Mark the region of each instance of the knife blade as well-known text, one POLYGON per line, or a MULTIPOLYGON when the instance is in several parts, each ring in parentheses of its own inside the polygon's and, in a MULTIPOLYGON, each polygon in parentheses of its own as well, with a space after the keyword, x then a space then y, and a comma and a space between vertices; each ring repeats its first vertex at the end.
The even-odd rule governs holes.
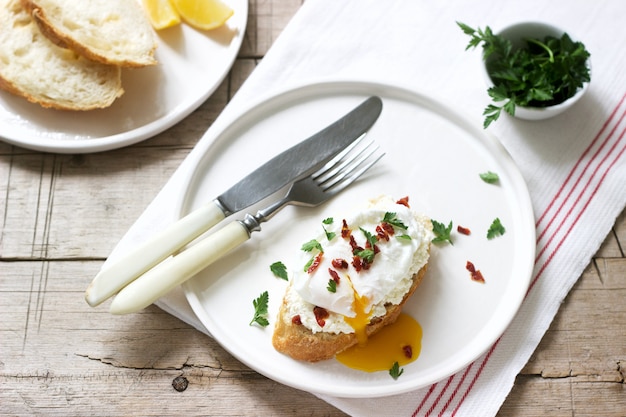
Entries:
POLYGON ((202 206, 175 222, 112 262, 105 265, 92 281, 85 293, 86 302, 93 308, 115 294, 139 276, 149 270, 230 215, 254 204, 285 186, 314 172, 343 150, 348 145, 361 136, 375 123, 382 110, 382 100, 376 96, 372 96, 338 120, 310 137, 276 156, 249 174, 212 201, 202 206))

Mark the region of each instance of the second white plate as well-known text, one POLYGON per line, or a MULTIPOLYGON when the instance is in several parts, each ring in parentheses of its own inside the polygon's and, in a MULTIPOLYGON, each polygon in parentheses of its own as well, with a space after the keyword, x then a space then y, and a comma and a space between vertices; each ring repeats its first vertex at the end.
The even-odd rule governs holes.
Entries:
POLYGON ((197 31, 184 24, 158 32, 158 47, 155 55, 159 63, 152 67, 123 70, 122 82, 126 93, 106 109, 83 112, 71 112, 46 109, 0 90, 0 140, 26 148, 41 151, 61 153, 83 153, 105 151, 130 145, 154 136, 179 122, 203 103, 215 90, 226 76, 236 57, 244 37, 247 22, 248 0, 224 0, 234 9, 234 14, 222 28, 207 32, 197 31))
MULTIPOLYGON (((376 397, 402 393, 429 385, 462 369, 492 345, 507 327, 521 304, 532 272, 535 244, 533 214, 526 186, 512 159, 496 139, 431 98, 395 86, 358 82, 329 82, 296 88, 258 102, 222 131, 214 133, 207 151, 198 161, 181 194, 181 215, 214 198, 254 168, 286 148, 294 145, 346 113, 371 94, 383 98, 383 114, 367 134, 386 151, 386 155, 365 177, 318 209, 286 207, 270 221, 244 245, 198 275, 183 287, 194 311, 215 339, 243 363, 274 380, 306 391, 344 397, 376 397), (468 227, 472 232, 470 236, 453 233, 454 245, 432 246, 429 270, 422 284, 404 308, 423 328, 422 351, 417 360, 407 366, 399 380, 393 380, 387 372, 366 373, 350 369, 333 360, 313 364, 296 361, 275 351, 271 344, 271 335, 286 283, 272 275, 268 266, 277 260, 290 265, 303 242, 316 232, 322 219, 344 213, 352 207, 381 194, 388 194, 396 198, 409 196, 412 207, 438 221, 468 227), (267 289, 270 295, 270 327, 249 326, 254 311, 252 301, 267 289), (498 216, 507 230, 503 236, 490 240, 485 237, 490 224, 498 216), (466 268, 466 261, 471 261, 486 279, 485 285, 472 281, 466 268), (491 170, 500 176, 500 182, 494 185, 483 182, 478 174, 491 170)), ((251 213, 265 205, 266 201, 249 209, 251 213)))

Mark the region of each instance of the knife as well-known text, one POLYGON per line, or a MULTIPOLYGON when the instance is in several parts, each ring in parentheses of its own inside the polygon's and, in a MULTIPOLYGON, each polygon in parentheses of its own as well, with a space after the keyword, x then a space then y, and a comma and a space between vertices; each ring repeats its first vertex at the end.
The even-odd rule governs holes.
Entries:
POLYGON ((319 169, 351 143, 365 133, 376 121, 382 110, 382 100, 378 97, 373 95, 340 119, 312 136, 278 155, 259 167, 212 201, 198 208, 109 264, 104 266, 86 290, 85 299, 90 306, 95 307, 119 291, 139 276, 146 272, 230 215, 256 203, 290 183, 309 175, 319 169))

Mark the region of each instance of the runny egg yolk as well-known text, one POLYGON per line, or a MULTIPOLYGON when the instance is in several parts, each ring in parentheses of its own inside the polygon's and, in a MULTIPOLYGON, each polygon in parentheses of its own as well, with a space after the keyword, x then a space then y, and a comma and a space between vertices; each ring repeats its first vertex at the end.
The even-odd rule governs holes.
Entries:
MULTIPOLYGON (((421 350, 422 329, 418 322, 409 315, 401 313, 395 322, 385 327, 369 338, 365 335, 365 324, 360 332, 354 327, 360 343, 340 353, 336 357, 339 362, 351 368, 367 372, 388 371, 397 362, 400 367, 416 360, 421 350), (365 336, 365 342, 361 343, 360 333, 365 336)), ((357 309, 357 316, 352 319, 360 324, 359 312, 357 309)))
POLYGON ((367 298, 360 296, 355 290, 353 304, 352 302, 353 308, 356 313, 355 317, 345 317, 345 320, 355 331, 359 345, 366 344, 368 337, 366 333, 366 327, 370 320, 370 314, 365 311, 365 308, 367 304, 367 298))

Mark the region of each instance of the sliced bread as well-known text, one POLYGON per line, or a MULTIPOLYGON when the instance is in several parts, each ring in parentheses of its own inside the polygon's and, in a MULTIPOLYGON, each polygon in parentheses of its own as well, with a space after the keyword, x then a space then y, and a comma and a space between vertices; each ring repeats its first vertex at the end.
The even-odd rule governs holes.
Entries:
POLYGON ((56 46, 42 34, 30 15, 22 6, 19 0, 0 0, 0 87, 14 94, 24 97, 30 101, 46 107, 67 110, 88 110, 110 106, 114 100, 123 94, 120 68, 91 61, 69 50, 56 46))
POLYGON ((140 3, 136 0, 22 0, 23 4, 31 13, 43 33, 57 45, 71 49, 86 57, 99 62, 126 67, 139 67, 157 64, 153 54, 157 46, 156 36, 140 3))

